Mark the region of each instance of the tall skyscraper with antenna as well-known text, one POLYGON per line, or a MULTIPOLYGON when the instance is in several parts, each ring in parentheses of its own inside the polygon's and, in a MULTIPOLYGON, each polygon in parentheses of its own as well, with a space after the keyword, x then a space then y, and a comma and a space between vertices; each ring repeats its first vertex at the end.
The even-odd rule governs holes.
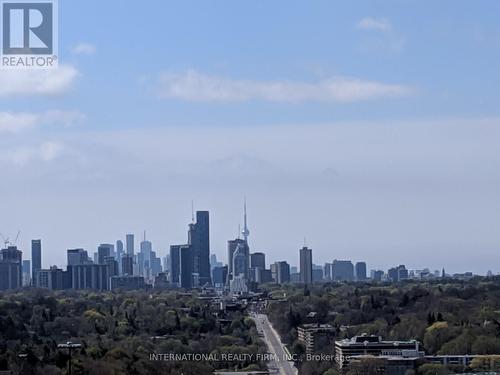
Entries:
POLYGON ((242 231, 242 233, 244 241, 248 244, 248 238, 250 234, 247 223, 247 209, 246 198, 245 196, 244 205, 244 227, 242 231))

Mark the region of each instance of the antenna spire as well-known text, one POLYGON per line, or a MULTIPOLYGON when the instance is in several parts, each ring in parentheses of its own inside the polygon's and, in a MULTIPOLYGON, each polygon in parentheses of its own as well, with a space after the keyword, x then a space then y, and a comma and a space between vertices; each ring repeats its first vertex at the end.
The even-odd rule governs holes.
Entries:
POLYGON ((191 203, 192 219, 192 223, 196 222, 195 221, 194 208, 194 201, 193 199, 191 203))
POLYGON ((247 210, 246 195, 244 198, 244 226, 242 231, 243 237, 245 242, 248 243, 248 238, 250 234, 250 232, 248 228, 247 217, 247 210))

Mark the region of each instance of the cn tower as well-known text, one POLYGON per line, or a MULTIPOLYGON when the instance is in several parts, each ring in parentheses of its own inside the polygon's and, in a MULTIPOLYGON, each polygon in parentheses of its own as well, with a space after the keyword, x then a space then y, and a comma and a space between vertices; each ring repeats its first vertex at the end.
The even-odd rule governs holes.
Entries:
POLYGON ((250 232, 247 225, 247 209, 246 202, 246 198, 245 196, 244 205, 244 226, 242 232, 243 237, 246 244, 247 243, 248 245, 248 238, 250 234, 250 232))

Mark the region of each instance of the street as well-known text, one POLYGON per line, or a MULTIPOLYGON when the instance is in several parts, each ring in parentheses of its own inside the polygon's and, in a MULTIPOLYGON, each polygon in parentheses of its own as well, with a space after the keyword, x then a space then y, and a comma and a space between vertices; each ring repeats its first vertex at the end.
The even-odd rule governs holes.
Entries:
POLYGON ((294 365, 293 361, 287 361, 287 353, 284 348, 284 346, 281 342, 278 333, 273 328, 266 315, 262 314, 256 314, 254 317, 258 332, 263 334, 263 340, 265 341, 270 353, 273 354, 273 360, 269 361, 268 366, 271 373, 275 372, 281 375, 297 375, 298 371, 294 365))

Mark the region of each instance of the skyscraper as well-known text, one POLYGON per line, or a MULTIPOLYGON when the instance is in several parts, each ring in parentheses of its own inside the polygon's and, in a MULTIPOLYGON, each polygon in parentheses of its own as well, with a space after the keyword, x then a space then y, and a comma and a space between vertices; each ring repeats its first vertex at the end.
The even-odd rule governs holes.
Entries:
POLYGON ((359 281, 363 281, 367 279, 367 270, 366 263, 364 262, 357 262, 355 265, 355 272, 356 280, 359 281))
MULTIPOLYGON (((354 281, 354 267, 351 261, 345 260, 334 260, 332 268, 332 279, 335 281, 354 281)), ((365 272, 366 275, 366 269, 365 272)))
POLYGON ((180 249, 182 245, 171 245, 170 248, 170 255, 169 259, 170 263, 170 283, 174 286, 180 286, 180 278, 179 280, 180 272, 180 249))
POLYGON ((111 257, 113 252, 114 252, 114 245, 110 244, 100 244, 98 248, 98 264, 105 264, 105 258, 107 257, 111 257))
POLYGON ((86 264, 89 263, 88 254, 84 249, 68 249, 67 252, 67 265, 69 266, 86 264))
POLYGON ((134 234, 127 234, 126 237, 126 250, 127 254, 134 256, 134 234))
POLYGON ((325 263, 323 267, 323 271, 324 277, 325 280, 330 281, 332 280, 332 267, 333 267, 332 263, 325 263))
POLYGON ((42 250, 41 247, 41 240, 39 239, 37 240, 32 240, 31 243, 31 249, 32 271, 32 280, 35 280, 35 275, 36 271, 41 269, 42 268, 41 255, 42 250))
POLYGON ((228 261, 229 271, 228 269, 229 279, 231 279, 234 275, 235 277, 233 270, 233 260, 234 254, 238 247, 244 247, 247 254, 249 253, 248 249, 248 245, 246 241, 243 240, 238 238, 238 239, 228 241, 228 261))
POLYGON ((116 243, 116 259, 118 263, 119 267, 119 274, 121 274, 121 268, 122 264, 121 260, 124 253, 124 246, 123 241, 119 240, 117 240, 116 243))
POLYGON ((209 211, 196 211, 196 223, 189 224, 188 244, 192 247, 193 269, 193 273, 198 274, 200 285, 211 284, 210 254, 209 215, 209 211))
POLYGON ((248 279, 248 268, 249 270, 248 263, 249 258, 248 255, 248 247, 245 243, 238 245, 233 255, 233 265, 232 269, 233 273, 233 278, 239 276, 243 277, 244 279, 248 279))
POLYGON ((23 286, 29 286, 31 282, 31 264, 30 260, 23 260, 22 263, 22 270, 23 286))
POLYGON ((144 236, 143 241, 140 242, 140 251, 137 258, 138 260, 139 275, 149 278, 152 277, 152 251, 153 253, 152 247, 152 243, 146 239, 146 233, 144 230, 144 236))
POLYGON ((0 255, 0 290, 16 289, 22 287, 22 252, 18 250, 16 246, 10 246, 6 249, 1 250, 0 255))
POLYGON ((122 267, 121 265, 122 270, 122 274, 125 275, 132 276, 133 274, 133 256, 128 254, 126 254, 122 256, 122 261, 121 259, 122 267))
POLYGON ((312 250, 305 246, 300 250, 300 279, 301 283, 307 284, 311 284, 313 279, 312 278, 312 250))
POLYGON ((289 264, 285 261, 279 261, 281 262, 276 262, 276 283, 281 284, 290 282, 290 268, 289 264))
POLYGON ((124 248, 123 242, 121 240, 117 240, 116 243, 116 255, 120 257, 123 254, 124 248))
POLYGON ((193 263, 194 265, 193 258, 193 248, 189 245, 183 245, 179 247, 180 259, 180 269, 179 278, 181 287, 187 289, 193 288, 194 284, 193 279, 193 263))
POLYGON ((259 268, 264 269, 266 268, 265 255, 266 254, 259 252, 255 252, 257 253, 252 253, 250 256, 250 267, 253 268, 259 268))

